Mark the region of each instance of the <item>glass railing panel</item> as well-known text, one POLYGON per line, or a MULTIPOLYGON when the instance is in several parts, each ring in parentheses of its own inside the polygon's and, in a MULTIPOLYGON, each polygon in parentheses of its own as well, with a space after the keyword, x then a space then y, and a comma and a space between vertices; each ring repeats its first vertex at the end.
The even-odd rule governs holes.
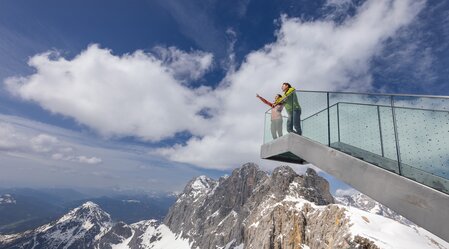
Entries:
POLYGON ((308 92, 298 91, 297 93, 299 102, 301 107, 301 123, 303 135, 304 136, 311 139, 323 144, 328 144, 328 126, 327 103, 327 93, 319 92, 308 92))
POLYGON ((383 148, 384 154, 383 156, 388 159, 390 159, 396 161, 398 160, 396 146, 396 142, 395 137, 393 120, 392 109, 391 107, 386 107, 380 106, 379 109, 379 114, 381 130, 383 148))
POLYGON ((448 192, 449 168, 449 155, 448 151, 449 145, 449 98, 445 97, 421 96, 394 96, 395 115, 396 119, 400 157, 402 168, 402 175, 444 192, 448 192))
POLYGON ((422 96, 394 96, 394 106, 397 107, 415 109, 425 110, 444 111, 449 112, 449 97, 434 97, 428 96, 430 97, 422 96))
POLYGON ((265 113, 264 124, 264 143, 267 143, 273 140, 281 135, 281 136, 287 134, 287 129, 286 125, 287 121, 287 116, 283 116, 281 124, 282 128, 282 132, 279 134, 274 126, 275 125, 273 122, 271 115, 271 110, 270 110, 265 113))
POLYGON ((328 145, 328 117, 327 110, 325 110, 318 113, 308 117, 305 119, 301 121, 302 128, 303 132, 303 136, 323 144, 328 145))
POLYGON ((364 104, 370 105, 391 106, 391 100, 390 96, 379 95, 371 94, 366 94, 360 93, 362 94, 350 93, 329 93, 329 105, 332 106, 338 103, 364 104))
POLYGON ((298 98, 301 108, 302 111, 301 116, 301 120, 305 119, 310 116, 319 112, 327 109, 327 93, 319 92, 309 92, 297 91, 297 94, 298 98))
POLYGON ((340 142, 353 146, 378 155, 382 155, 382 152, 380 134, 377 107, 373 106, 357 104, 352 104, 340 103, 338 108, 339 112, 340 142))
POLYGON ((332 106, 329 109, 329 115, 330 135, 330 142, 331 146, 332 144, 340 142, 340 137, 339 130, 340 126, 339 121, 339 105, 337 104, 332 106))
POLYGON ((449 145, 449 112, 441 111, 435 111, 401 108, 395 108, 399 146, 401 163, 413 166, 415 168, 444 178, 449 179, 449 155, 448 151, 449 145))
POLYGON ((273 140, 273 138, 271 132, 271 110, 269 111, 267 111, 264 116, 264 143, 267 143, 273 140))
POLYGON ((330 126, 331 146, 342 151, 391 171, 399 172, 396 149, 391 106, 392 100, 391 96, 370 94, 344 93, 329 93, 330 119, 330 126), (336 115, 332 108, 336 105, 336 115))

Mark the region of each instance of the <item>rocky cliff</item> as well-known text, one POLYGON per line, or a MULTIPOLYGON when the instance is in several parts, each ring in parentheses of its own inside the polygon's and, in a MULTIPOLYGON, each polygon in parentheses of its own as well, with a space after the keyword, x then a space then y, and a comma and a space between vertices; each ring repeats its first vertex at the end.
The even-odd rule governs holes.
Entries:
POLYGON ((174 233, 181 233, 193 242, 193 247, 204 248, 284 248, 302 248, 306 245, 312 248, 356 248, 362 246, 366 248, 376 248, 375 244, 367 239, 352 236, 349 231, 349 220, 345 214, 345 209, 337 205, 328 205, 335 202, 329 191, 329 183, 310 168, 305 175, 299 175, 289 167, 280 167, 275 169, 271 175, 259 169, 256 165, 249 163, 240 168, 233 171, 231 176, 215 181, 205 177, 200 177, 191 181, 170 210, 164 222, 174 233))

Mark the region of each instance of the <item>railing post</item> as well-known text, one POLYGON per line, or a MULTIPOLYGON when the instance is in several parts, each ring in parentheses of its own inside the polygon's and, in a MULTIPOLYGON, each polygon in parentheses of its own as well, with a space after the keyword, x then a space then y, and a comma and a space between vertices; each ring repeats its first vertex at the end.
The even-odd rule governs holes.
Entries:
POLYGON ((329 96, 329 92, 327 92, 327 108, 328 124, 328 144, 329 148, 331 144, 330 127, 330 109, 329 111, 330 105, 329 96))
POLYGON ((394 96, 391 96, 391 106, 393 119, 393 123, 395 139, 397 156, 398 164, 398 172, 401 176, 402 175, 401 164, 401 158, 400 153, 399 140, 397 128, 397 124, 395 112, 394 101, 394 96))
POLYGON ((338 142, 341 142, 340 135, 340 124, 339 109, 339 103, 337 103, 337 119, 338 135, 338 142))
POLYGON ((382 129, 380 117, 380 107, 378 104, 377 106, 378 121, 379 125, 380 140, 381 146, 381 152, 383 158, 384 156, 384 151, 383 140, 382 129))
POLYGON ((266 131, 267 133, 266 127, 267 129, 266 124, 267 126, 266 121, 267 112, 265 112, 264 117, 264 126, 263 130, 264 128, 263 135, 263 142, 264 144, 267 143, 266 138, 266 131))

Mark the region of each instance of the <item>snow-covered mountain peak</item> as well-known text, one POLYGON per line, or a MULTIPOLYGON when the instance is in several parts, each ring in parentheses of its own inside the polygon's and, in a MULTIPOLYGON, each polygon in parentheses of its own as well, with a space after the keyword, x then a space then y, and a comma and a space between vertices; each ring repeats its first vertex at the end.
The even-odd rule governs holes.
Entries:
POLYGON ((191 186, 193 190, 197 190, 201 191, 203 190, 207 190, 211 188, 211 182, 213 182, 213 180, 203 175, 196 178, 191 185, 191 186))
POLYGON ((98 223, 102 225, 109 225, 112 221, 110 215, 102 210, 98 205, 94 203, 89 201, 78 207, 72 210, 68 213, 59 219, 56 223, 58 224, 62 224, 74 222, 78 223, 80 222, 88 224, 82 227, 86 228, 91 226, 90 224, 98 223))
POLYGON ((193 179, 188 183, 184 189, 183 193, 179 196, 178 201, 181 200, 188 200, 194 202, 198 201, 201 197, 207 196, 208 193, 214 190, 214 188, 218 185, 218 181, 216 181, 210 178, 203 175, 193 179))
POLYGON ((110 215, 104 211, 96 204, 92 202, 87 202, 82 205, 73 209, 59 219, 53 222, 20 234, 11 235, 0 243, 0 248, 8 248, 1 245, 16 245, 12 248, 92 248, 94 244, 98 242, 100 238, 110 230, 113 224, 110 215), (64 247, 59 246, 64 244, 64 247))
POLYGON ((7 194, 2 194, 4 195, 0 195, 0 205, 5 204, 16 204, 16 200, 11 196, 13 195, 7 194))
POLYGON ((98 205, 95 203, 91 201, 87 201, 86 203, 82 204, 81 208, 86 209, 100 209, 99 205, 98 205))

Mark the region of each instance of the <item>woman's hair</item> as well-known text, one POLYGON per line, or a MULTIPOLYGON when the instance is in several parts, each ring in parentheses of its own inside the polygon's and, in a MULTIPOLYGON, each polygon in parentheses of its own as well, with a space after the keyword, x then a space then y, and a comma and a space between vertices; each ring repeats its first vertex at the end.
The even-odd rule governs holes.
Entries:
POLYGON ((290 88, 293 87, 289 84, 291 83, 284 82, 283 85, 287 85, 289 89, 290 88))
POLYGON ((275 98, 281 98, 282 96, 283 95, 277 94, 276 94, 275 98))

